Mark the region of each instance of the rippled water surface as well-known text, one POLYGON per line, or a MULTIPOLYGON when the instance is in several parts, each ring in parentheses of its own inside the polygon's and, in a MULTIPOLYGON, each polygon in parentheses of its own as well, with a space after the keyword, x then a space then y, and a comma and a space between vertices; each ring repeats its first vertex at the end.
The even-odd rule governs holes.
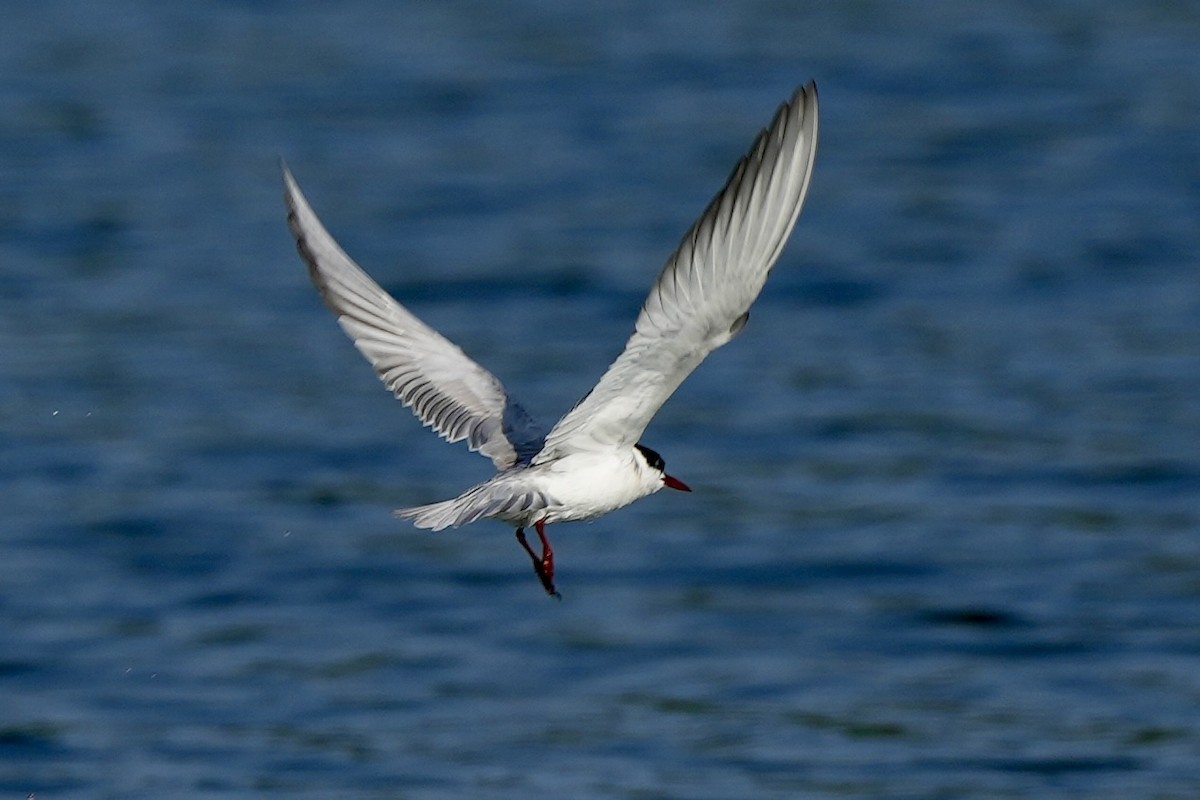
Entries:
POLYGON ((1194 798, 1200 790, 1200 99, 1200 13, 1189 3, 777 3, 561 5, 550 3, 114 3, 17 2, 0 29, 0 788, 11 797, 678 798, 1194 798), (810 76, 821 85, 822 146, 807 209, 743 336, 704 365, 664 410, 645 437, 695 493, 663 493, 591 524, 556 529, 562 604, 545 598, 509 530, 495 522, 434 535, 390 517, 391 508, 449 497, 489 473, 484 459, 440 443, 384 392, 315 296, 284 226, 277 161, 284 156, 334 234, 386 287, 498 374, 535 414, 551 421, 588 388, 621 346, 652 276, 778 103, 810 76))

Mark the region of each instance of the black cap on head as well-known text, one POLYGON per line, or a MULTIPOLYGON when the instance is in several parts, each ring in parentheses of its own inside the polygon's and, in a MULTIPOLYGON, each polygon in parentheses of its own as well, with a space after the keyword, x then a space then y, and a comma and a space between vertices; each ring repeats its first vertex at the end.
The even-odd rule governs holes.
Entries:
POLYGON ((635 447, 643 456, 651 468, 661 471, 665 470, 665 463, 660 454, 653 450, 640 444, 636 444, 635 447))

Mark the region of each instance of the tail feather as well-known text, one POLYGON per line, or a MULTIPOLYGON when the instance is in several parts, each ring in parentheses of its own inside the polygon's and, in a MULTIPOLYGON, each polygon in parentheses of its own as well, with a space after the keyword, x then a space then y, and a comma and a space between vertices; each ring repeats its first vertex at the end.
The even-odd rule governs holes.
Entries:
POLYGON ((474 487, 456 498, 427 505, 398 509, 393 512, 395 516, 412 520, 416 527, 438 531, 451 527, 458 527, 488 518, 496 518, 518 525, 528 525, 539 511, 547 509, 551 504, 548 498, 540 491, 486 483, 474 487))

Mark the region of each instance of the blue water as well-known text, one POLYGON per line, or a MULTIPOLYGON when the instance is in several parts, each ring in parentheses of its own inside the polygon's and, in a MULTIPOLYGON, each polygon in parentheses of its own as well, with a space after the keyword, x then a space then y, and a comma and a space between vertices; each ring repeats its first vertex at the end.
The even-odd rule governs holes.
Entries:
POLYGON ((567 798, 1196 798, 1200 790, 1200 16, 1191 3, 691 3, 562 5, 548 2, 44 3, 12 3, 0 33, 0 793, 10 797, 567 798), (650 279, 778 103, 810 76, 821 85, 821 148, 807 209, 743 336, 704 365, 665 408, 644 439, 695 492, 661 494, 593 523, 554 530, 563 603, 547 600, 509 530, 495 522, 433 535, 390 517, 391 508, 446 498, 489 473, 486 460, 440 443, 383 391, 313 292, 285 228, 277 159, 284 155, 332 232, 384 285, 495 372, 537 416, 551 421, 590 386, 622 344, 650 279))

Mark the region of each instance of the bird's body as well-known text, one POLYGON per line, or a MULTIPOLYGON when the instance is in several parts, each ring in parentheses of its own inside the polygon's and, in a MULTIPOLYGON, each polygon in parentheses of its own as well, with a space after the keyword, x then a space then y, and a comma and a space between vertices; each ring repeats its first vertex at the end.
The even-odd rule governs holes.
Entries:
POLYGON ((451 500, 397 511, 398 516, 412 520, 419 527, 437 530, 467 524, 485 518, 496 518, 517 527, 528 527, 540 521, 544 524, 593 520, 659 490, 664 487, 663 472, 650 468, 645 458, 634 448, 576 452, 540 464, 520 464, 502 472, 451 500))
POLYGON ((552 428, 541 427, 507 393, 500 381, 393 299, 343 252, 317 219, 287 168, 283 168, 289 222, 311 277, 338 320, 388 388, 425 423, 450 442, 466 441, 470 448, 492 458, 498 474, 450 500, 396 511, 419 527, 440 530, 492 518, 513 525, 547 592, 555 595, 553 552, 543 529, 548 524, 594 519, 667 487, 690 492, 684 483, 666 474, 661 456, 637 442, 657 410, 705 357, 739 333, 798 216, 810 182, 817 137, 816 87, 810 83, 785 103, 673 254, 647 297, 626 348, 591 391, 552 428), (543 547, 540 558, 525 542, 524 528, 535 526, 543 547))

